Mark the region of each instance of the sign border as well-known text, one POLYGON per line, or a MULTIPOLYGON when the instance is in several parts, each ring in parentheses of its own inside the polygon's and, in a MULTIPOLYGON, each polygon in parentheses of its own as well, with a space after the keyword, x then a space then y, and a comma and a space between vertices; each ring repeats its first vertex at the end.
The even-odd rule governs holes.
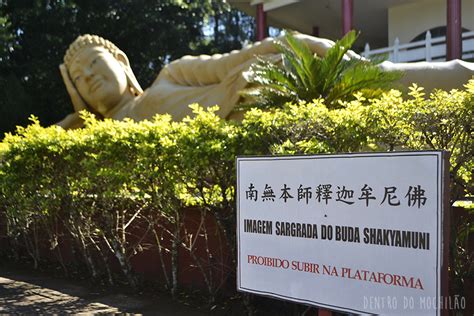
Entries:
MULTIPOLYGON (((296 298, 274 293, 245 288, 241 285, 240 236, 240 161, 247 161, 297 160, 320 159, 347 159, 374 157, 385 158, 405 156, 435 156, 437 163, 436 167, 437 171, 436 179, 437 197, 436 224, 437 234, 436 238, 437 242, 436 247, 436 297, 442 297, 448 294, 448 271, 449 249, 449 218, 448 214, 449 206, 449 153, 442 150, 423 150, 419 151, 366 152, 332 154, 302 155, 263 155, 261 156, 255 155, 236 156, 236 215, 237 219, 236 223, 237 263, 237 291, 256 294, 267 297, 288 301, 345 312, 353 312, 365 314, 371 314, 364 311, 358 310, 345 307, 335 306, 314 301, 296 298)), ((435 314, 440 315, 440 309, 438 308, 435 314)), ((446 314, 449 312, 445 309, 442 314, 446 314)))

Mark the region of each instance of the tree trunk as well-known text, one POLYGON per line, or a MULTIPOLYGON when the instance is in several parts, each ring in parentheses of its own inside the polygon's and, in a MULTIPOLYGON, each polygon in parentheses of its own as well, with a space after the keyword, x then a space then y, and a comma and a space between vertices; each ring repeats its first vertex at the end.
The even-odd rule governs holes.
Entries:
POLYGON ((153 233, 155 237, 156 243, 158 248, 158 252, 160 260, 161 267, 162 269, 166 284, 166 289, 169 290, 171 289, 171 286, 167 270, 163 255, 162 248, 163 248, 161 244, 160 237, 157 232, 155 227, 153 225, 153 233))
POLYGON ((117 259, 119 262, 121 269, 124 274, 127 281, 131 287, 135 290, 137 289, 137 282, 133 274, 130 262, 126 256, 125 249, 116 239, 113 239, 112 244, 112 246, 114 250, 114 254, 117 259))
POLYGON ((171 264, 172 272, 171 270, 172 278, 172 283, 171 294, 173 298, 176 298, 178 287, 178 256, 180 241, 180 228, 181 230, 180 219, 178 212, 176 215, 175 229, 173 238, 172 242, 171 257, 171 264))

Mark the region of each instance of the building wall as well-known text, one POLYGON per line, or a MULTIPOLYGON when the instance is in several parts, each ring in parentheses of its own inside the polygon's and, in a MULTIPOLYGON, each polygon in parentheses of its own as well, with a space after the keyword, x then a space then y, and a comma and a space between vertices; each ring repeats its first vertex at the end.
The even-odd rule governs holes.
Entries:
MULTIPOLYGON (((412 3, 391 7, 388 11, 388 18, 389 46, 393 45, 395 38, 398 37, 401 43, 408 43, 415 37, 421 33, 433 28, 446 25, 447 7, 447 0, 422 0, 412 3)), ((462 0, 462 27, 474 32, 474 0, 462 0)))

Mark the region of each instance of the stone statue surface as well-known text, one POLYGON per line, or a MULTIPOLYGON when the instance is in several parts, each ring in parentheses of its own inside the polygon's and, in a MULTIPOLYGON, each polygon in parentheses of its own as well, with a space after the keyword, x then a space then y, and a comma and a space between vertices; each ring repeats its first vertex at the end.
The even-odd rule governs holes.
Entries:
MULTIPOLYGON (((105 118, 121 119, 128 118, 138 121, 151 118, 156 114, 170 114, 174 120, 179 120, 192 113, 189 104, 198 103, 205 108, 218 104, 220 108, 217 114, 223 118, 232 118, 236 116, 232 111, 239 101, 240 93, 248 84, 243 74, 251 65, 257 61, 256 56, 262 56, 277 62, 280 58, 274 40, 270 38, 239 50, 224 54, 193 56, 185 56, 165 66, 151 86, 143 91, 133 73, 127 56, 111 42, 95 35, 81 35, 71 44, 64 57, 64 63, 60 65, 60 71, 74 107, 74 113, 69 115, 57 124, 65 128, 80 128, 83 123, 79 116, 79 111, 86 109, 105 118)), ((427 62, 413 63, 398 63, 385 62, 380 65, 385 71, 400 70, 405 71, 405 75, 401 80, 402 84, 409 85, 415 82, 429 90, 436 88, 450 89, 461 88, 474 74, 474 63, 456 61, 432 63, 427 62)), ((329 40, 300 34, 295 36, 304 41, 317 56, 324 56, 326 51, 335 43, 329 40)), ((362 58, 356 53, 349 51, 346 58, 362 58)))

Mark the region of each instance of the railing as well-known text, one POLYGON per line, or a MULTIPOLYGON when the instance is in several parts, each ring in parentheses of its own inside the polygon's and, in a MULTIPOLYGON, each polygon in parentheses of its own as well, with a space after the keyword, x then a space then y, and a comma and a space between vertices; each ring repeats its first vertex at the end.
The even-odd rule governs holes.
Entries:
MULTIPOLYGON (((395 62, 435 61, 446 61, 446 36, 440 37, 432 38, 429 30, 426 34, 425 40, 405 44, 401 44, 398 38, 395 39, 393 46, 385 48, 371 50, 368 42, 365 46, 364 52, 361 54, 365 57, 371 58, 371 56, 382 55, 388 56, 388 60, 395 62)), ((462 33, 462 59, 465 60, 474 58, 474 31, 462 33)))

